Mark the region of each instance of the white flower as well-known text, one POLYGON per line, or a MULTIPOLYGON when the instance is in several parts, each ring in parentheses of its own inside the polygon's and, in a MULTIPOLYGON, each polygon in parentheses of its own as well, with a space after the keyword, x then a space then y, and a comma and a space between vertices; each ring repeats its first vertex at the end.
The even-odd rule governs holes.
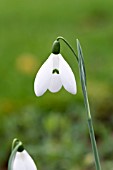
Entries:
POLYGON ((70 67, 66 61, 64 59, 61 54, 55 54, 51 53, 51 55, 49 57, 41 67, 38 72, 35 79, 34 85, 34 89, 36 96, 40 96, 44 94, 45 93, 47 89, 52 92, 54 93, 59 91, 63 85, 68 92, 69 92, 73 94, 76 94, 77 91, 75 78, 73 73, 70 67))
POLYGON ((12 167, 12 170, 37 170, 36 166, 33 160, 29 154, 28 155, 27 151, 23 150, 22 152, 18 152, 16 153, 12 167))

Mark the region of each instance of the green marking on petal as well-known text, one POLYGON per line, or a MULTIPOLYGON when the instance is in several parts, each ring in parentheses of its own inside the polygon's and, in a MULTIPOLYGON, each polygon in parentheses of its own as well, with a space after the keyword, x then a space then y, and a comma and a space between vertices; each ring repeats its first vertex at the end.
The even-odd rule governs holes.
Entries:
POLYGON ((56 74, 54 73, 59 74, 59 70, 58 69, 54 69, 52 72, 52 74, 56 74))

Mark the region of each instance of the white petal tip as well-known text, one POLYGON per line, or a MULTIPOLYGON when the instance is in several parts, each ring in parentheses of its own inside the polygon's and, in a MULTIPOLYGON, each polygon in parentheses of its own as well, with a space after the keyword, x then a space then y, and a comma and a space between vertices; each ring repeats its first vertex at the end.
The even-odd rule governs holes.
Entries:
POLYGON ((73 91, 72 94, 75 95, 77 94, 77 91, 73 91))
POLYGON ((35 95, 38 97, 42 96, 45 92, 34 90, 35 95))
POLYGON ((38 97, 42 96, 42 94, 35 93, 36 96, 38 97))
POLYGON ((67 90, 68 92, 74 95, 78 94, 77 93, 77 89, 75 88, 76 89, 67 90))
POLYGON ((37 97, 39 97, 43 95, 44 93, 44 92, 40 90, 36 87, 34 85, 34 92, 37 97))

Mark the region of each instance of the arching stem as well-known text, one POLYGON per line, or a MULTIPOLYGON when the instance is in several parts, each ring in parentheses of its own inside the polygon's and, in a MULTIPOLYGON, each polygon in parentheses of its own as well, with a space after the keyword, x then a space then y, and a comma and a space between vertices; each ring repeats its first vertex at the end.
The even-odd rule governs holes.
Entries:
POLYGON ((22 142, 17 139, 14 139, 12 145, 12 151, 9 159, 8 166, 8 170, 13 170, 13 166, 12 168, 13 164, 17 151, 21 148, 23 148, 22 142))
POLYGON ((78 62, 78 58, 75 52, 71 46, 68 42, 67 40, 60 36, 58 37, 57 38, 58 42, 60 39, 64 41, 65 43, 70 49, 76 58, 78 62))

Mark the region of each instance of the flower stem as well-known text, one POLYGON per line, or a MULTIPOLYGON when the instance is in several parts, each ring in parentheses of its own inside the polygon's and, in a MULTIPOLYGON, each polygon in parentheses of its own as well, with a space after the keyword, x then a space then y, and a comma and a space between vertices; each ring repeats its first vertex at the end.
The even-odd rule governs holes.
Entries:
POLYGON ((78 62, 78 58, 75 52, 71 46, 68 42, 67 40, 60 36, 58 38, 57 36, 57 41, 61 40, 60 39, 64 41, 65 43, 70 49, 76 58, 78 62))
POLYGON ((12 143, 12 152, 15 147, 19 142, 20 141, 16 138, 15 138, 12 143))
POLYGON ((80 44, 78 40, 77 39, 77 43, 78 57, 76 54, 74 50, 68 42, 68 41, 63 38, 64 37, 58 36, 60 37, 57 37, 58 42, 60 39, 63 40, 70 49, 76 58, 78 63, 80 75, 82 89, 83 93, 84 101, 87 113, 88 126, 91 140, 92 147, 94 155, 95 161, 96 170, 101 170, 100 162, 98 152, 97 146, 95 138, 94 130, 91 116, 89 103, 88 98, 86 84, 86 74, 84 61, 83 56, 82 50, 80 44))
POLYGON ((12 145, 12 151, 9 159, 8 166, 8 170, 13 170, 13 166, 12 168, 13 162, 15 158, 16 153, 19 149, 20 148, 22 147, 23 149, 22 142, 17 139, 14 139, 12 145))

